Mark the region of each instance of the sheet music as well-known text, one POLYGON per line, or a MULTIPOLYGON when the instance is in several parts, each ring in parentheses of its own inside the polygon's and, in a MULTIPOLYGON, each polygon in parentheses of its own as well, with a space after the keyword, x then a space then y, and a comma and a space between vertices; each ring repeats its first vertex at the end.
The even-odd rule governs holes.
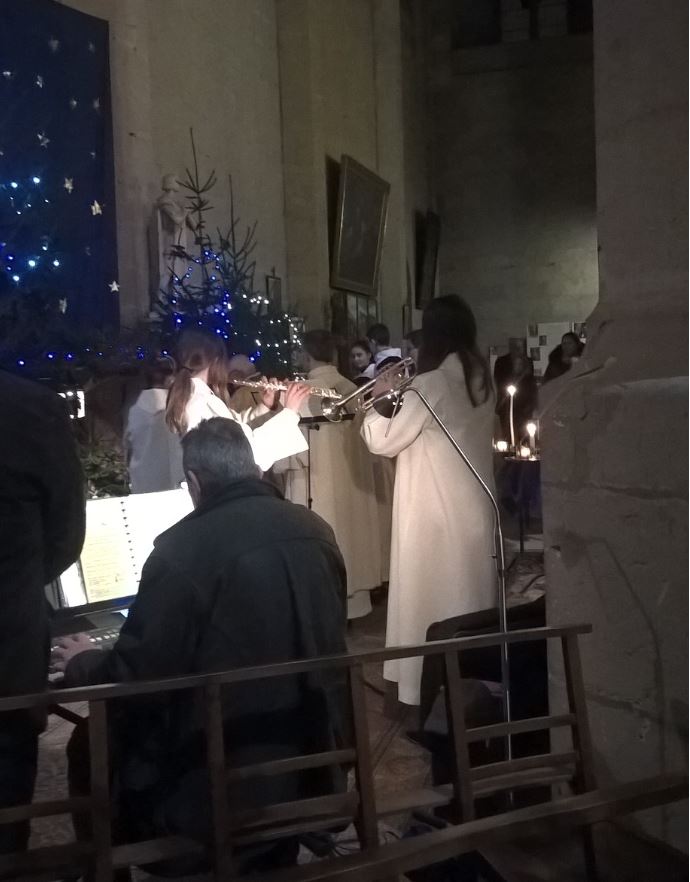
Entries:
POLYGON ((176 490, 132 495, 122 498, 125 527, 129 538, 135 579, 138 584, 143 566, 151 551, 156 537, 183 518, 193 510, 193 505, 188 492, 183 489, 176 490))
POLYGON ((68 568, 60 577, 60 587, 62 595, 62 599, 66 607, 71 608, 83 605, 87 603, 87 597, 79 563, 77 562, 68 568))
POLYGON ((138 586, 133 565, 133 560, 129 539, 124 528, 122 498, 103 499, 89 500, 86 507, 86 538, 81 557, 81 565, 84 578, 87 601, 91 603, 135 594, 138 586))

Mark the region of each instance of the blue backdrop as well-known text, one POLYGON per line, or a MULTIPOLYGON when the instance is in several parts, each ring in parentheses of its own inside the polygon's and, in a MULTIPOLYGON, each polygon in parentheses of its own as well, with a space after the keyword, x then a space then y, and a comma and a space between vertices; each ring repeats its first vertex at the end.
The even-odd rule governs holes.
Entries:
POLYGON ((26 332, 27 315, 48 349, 52 334, 95 332, 117 327, 118 317, 116 234, 107 23, 48 0, 0 0, 0 329, 7 340, 12 331, 26 332))

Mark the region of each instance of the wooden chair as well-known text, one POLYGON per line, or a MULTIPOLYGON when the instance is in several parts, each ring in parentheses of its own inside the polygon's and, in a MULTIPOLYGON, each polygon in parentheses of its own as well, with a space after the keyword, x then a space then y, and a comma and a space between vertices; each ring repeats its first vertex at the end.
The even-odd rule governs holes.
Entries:
MULTIPOLYGON (((95 882, 110 882, 116 869, 205 852, 201 843, 179 837, 116 844, 112 842, 107 733, 107 702, 112 699, 196 689, 203 696, 214 840, 208 855, 217 881, 237 878, 236 847, 355 823, 362 852, 260 877, 268 882, 293 882, 386 880, 404 872, 474 850, 502 838, 529 832, 554 835, 575 827, 584 829, 588 869, 593 878, 596 872, 590 825, 620 814, 684 798, 688 789, 684 776, 670 776, 597 790, 593 767, 593 755, 577 637, 592 630, 586 625, 513 631, 506 635, 492 634, 386 650, 287 663, 177 679, 66 690, 59 695, 63 702, 88 702, 91 779, 90 796, 0 809, 0 823, 81 811, 91 816, 91 840, 34 849, 25 854, 0 856, 0 875, 12 872, 12 879, 53 880, 57 873, 88 871, 95 882), (453 779, 447 786, 416 789, 379 800, 375 792, 366 709, 364 665, 396 658, 441 655, 446 673, 446 707, 454 746, 453 779), (226 767, 221 699, 223 685, 317 671, 335 667, 347 672, 354 733, 352 747, 235 768, 226 767), (569 706, 569 713, 466 729, 459 653, 469 649, 549 639, 562 642, 569 706), (354 764, 355 788, 349 792, 287 802, 231 814, 227 787, 240 780, 341 764, 354 764), (572 730, 572 750, 469 768, 468 745, 474 741, 509 737, 515 733, 559 728, 572 730), (488 793, 565 782, 570 782, 575 795, 475 821, 475 799, 488 793), (422 808, 427 810, 444 805, 461 823, 408 840, 379 845, 378 818, 422 808)), ((55 704, 56 693, 0 699, 0 712, 55 704)))

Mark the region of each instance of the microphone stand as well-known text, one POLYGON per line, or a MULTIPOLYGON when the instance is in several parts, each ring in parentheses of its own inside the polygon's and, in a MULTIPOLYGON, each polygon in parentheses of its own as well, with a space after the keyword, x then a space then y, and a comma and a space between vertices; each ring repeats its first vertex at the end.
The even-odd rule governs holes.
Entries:
MULTIPOLYGON (((397 395, 396 410, 399 405, 402 394, 415 393, 479 484, 491 503, 494 515, 494 557, 499 585, 499 601, 500 633, 504 635, 508 633, 504 543, 498 504, 491 490, 446 426, 424 394, 415 386, 408 386, 395 391, 397 395)), ((511 722, 511 711, 508 644, 506 642, 501 645, 501 669, 503 708, 506 722, 511 722)), ((392 396, 390 392, 381 395, 369 402, 369 407, 373 406, 379 401, 390 400, 392 396)), ((511 737, 507 734, 506 739, 507 760, 512 760, 512 748, 511 737)))

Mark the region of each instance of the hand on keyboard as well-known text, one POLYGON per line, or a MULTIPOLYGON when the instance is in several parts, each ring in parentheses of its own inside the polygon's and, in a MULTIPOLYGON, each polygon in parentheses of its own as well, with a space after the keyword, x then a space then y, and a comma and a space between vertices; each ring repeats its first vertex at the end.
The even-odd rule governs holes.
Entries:
POLYGON ((79 653, 97 648, 88 634, 81 633, 81 634, 70 635, 58 639, 52 651, 51 655, 52 669, 58 672, 64 672, 70 660, 79 653))

